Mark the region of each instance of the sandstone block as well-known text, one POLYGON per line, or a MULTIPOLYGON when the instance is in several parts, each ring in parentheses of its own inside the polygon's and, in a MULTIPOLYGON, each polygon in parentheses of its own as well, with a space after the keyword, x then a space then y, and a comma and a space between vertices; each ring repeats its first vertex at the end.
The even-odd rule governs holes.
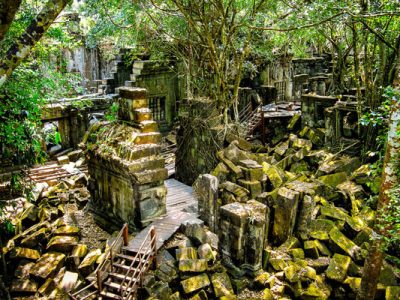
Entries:
POLYGON ((214 273, 211 277, 211 281, 213 286, 215 297, 220 297, 230 295, 234 295, 234 293, 230 279, 227 273, 214 273))
POLYGON ((185 293, 187 294, 195 291, 201 289, 210 285, 210 281, 207 275, 208 274, 203 274, 195 276, 194 276, 180 282, 185 293))
POLYGON ((46 253, 42 256, 40 258, 32 268, 30 271, 30 273, 33 277, 38 278, 44 280, 55 275, 57 271, 61 268, 64 263, 66 257, 65 254, 61 253, 53 252, 50 252, 46 253))
POLYGON ((184 272, 193 272, 198 273, 206 271, 207 269, 208 263, 207 265, 207 260, 203 259, 183 259, 179 260, 179 271, 184 272))
POLYGON ((331 260, 327 270, 326 271, 326 276, 330 279, 341 282, 343 282, 346 277, 347 273, 351 260, 351 258, 347 256, 342 255, 335 253, 331 260))

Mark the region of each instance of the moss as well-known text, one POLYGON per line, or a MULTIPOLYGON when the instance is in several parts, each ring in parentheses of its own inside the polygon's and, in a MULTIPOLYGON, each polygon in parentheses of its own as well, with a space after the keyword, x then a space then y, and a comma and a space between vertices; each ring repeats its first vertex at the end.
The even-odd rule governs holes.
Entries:
POLYGON ((343 282, 346 277, 347 273, 349 267, 351 262, 351 258, 347 256, 341 255, 336 253, 331 260, 327 270, 326 271, 326 276, 330 279, 341 282, 343 282))

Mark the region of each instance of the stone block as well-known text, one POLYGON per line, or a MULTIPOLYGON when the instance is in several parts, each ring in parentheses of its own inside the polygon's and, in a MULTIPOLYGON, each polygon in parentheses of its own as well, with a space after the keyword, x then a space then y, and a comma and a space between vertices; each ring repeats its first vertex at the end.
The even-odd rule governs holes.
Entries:
POLYGON ((241 179, 239 179, 238 182, 241 186, 250 191, 250 197, 251 199, 255 199, 258 195, 262 193, 262 189, 261 184, 259 181, 249 181, 241 179))
POLYGON ((334 244, 351 257, 356 260, 360 259, 360 249, 353 241, 349 239, 341 232, 339 230, 337 227, 334 227, 330 230, 329 235, 331 240, 334 244))
POLYGON ((31 248, 35 248, 39 243, 43 241, 45 237, 46 237, 49 230, 46 228, 42 228, 40 229, 26 237, 22 240, 20 244, 22 247, 31 248))
POLYGON ((250 181, 259 181, 263 179, 263 175, 264 175, 263 171, 262 166, 257 163, 256 161, 252 160, 241 160, 240 162, 239 160, 239 165, 242 170, 245 180, 250 181))
POLYGON ((206 259, 180 259, 179 262, 179 271, 184 272, 191 272, 198 273, 206 271, 208 266, 207 261, 206 259))
POLYGON ((302 239, 307 239, 309 236, 309 232, 310 224, 312 219, 312 215, 316 205, 314 200, 313 197, 309 196, 310 195, 305 195, 302 202, 300 204, 300 208, 298 212, 297 225, 297 231, 299 235, 302 239))
POLYGON ((255 200, 250 200, 245 204, 245 208, 249 214, 248 218, 247 231, 245 243, 245 263, 241 266, 252 273, 256 272, 262 268, 262 259, 264 244, 265 237, 266 219, 266 206, 263 204, 255 200))
POLYGON ((149 184, 147 183, 162 181, 168 178, 168 173, 167 169, 163 168, 159 169, 152 170, 148 170, 141 172, 136 173, 135 172, 134 177, 137 183, 138 184, 142 185, 143 184, 149 184))
POLYGON ((203 274, 195 276, 194 276, 180 282, 185 293, 188 294, 198 290, 206 287, 210 285, 210 281, 207 275, 208 274, 203 274))
POLYGON ((57 157, 57 161, 59 165, 62 165, 69 164, 70 161, 68 156, 66 155, 62 156, 57 157))
POLYGON ((66 253, 70 253, 73 248, 73 247, 77 245, 79 240, 77 237, 71 236, 55 236, 50 239, 50 240, 47 245, 47 249, 51 251, 56 251, 66 253))
POLYGON ((289 142, 288 140, 283 142, 282 142, 277 145, 274 150, 274 152, 281 156, 284 156, 286 152, 289 148, 289 142))
POLYGON ((182 224, 184 234, 188 237, 196 243, 194 244, 200 245, 207 242, 207 238, 206 231, 204 227, 204 223, 202 220, 198 219, 191 219, 182 224))
POLYGON ((212 231, 216 231, 218 222, 218 207, 217 203, 218 197, 218 188, 219 182, 218 178, 212 175, 208 174, 203 174, 198 177, 193 186, 195 191, 198 196, 198 210, 201 218, 209 227, 212 231))
POLYGON ((199 246, 198 250, 198 254, 201 259, 205 259, 208 263, 210 261, 214 262, 216 258, 216 252, 213 251, 211 246, 207 243, 200 246, 199 246))
POLYGON ((283 187, 278 190, 277 200, 274 209, 272 236, 273 240, 278 244, 282 244, 293 232, 296 221, 298 206, 299 193, 289 189, 283 187))
POLYGON ((147 99, 147 91, 145 88, 133 87, 125 87, 125 86, 119 88, 119 95, 121 98, 130 99, 147 99))
POLYGON ((234 293, 230 279, 227 273, 214 273, 211 277, 211 281, 213 286, 215 297, 220 297, 230 295, 234 295, 234 293))
POLYGON ((227 181, 219 185, 219 188, 222 189, 226 190, 233 194, 238 201, 242 202, 247 201, 250 192, 249 190, 234 183, 229 181, 227 181))
POLYGON ((40 254, 38 250, 27 248, 19 247, 15 247, 10 253, 10 258, 13 259, 25 259, 29 260, 34 261, 38 260, 40 258, 40 254))
POLYGON ((186 247, 188 248, 184 248, 176 249, 176 256, 177 260, 193 260, 198 258, 196 249, 192 247, 186 247))
POLYGON ((86 255, 81 263, 78 267, 78 269, 82 274, 87 275, 94 271, 96 262, 98 258, 101 254, 101 250, 99 249, 93 249, 86 255))
POLYGON ((161 141, 162 137, 160 133, 156 132, 150 132, 146 133, 142 133, 138 134, 138 135, 134 141, 134 143, 137 145, 150 144, 156 144, 161 143, 161 141))
POLYGON ((269 180, 272 184, 274 188, 278 188, 282 186, 283 184, 287 179, 286 175, 285 175, 284 171, 275 166, 272 166, 266 163, 263 163, 263 170, 266 175, 267 175, 269 180))
POLYGON ((38 286, 36 282, 28 279, 15 279, 11 282, 10 291, 13 294, 19 294, 21 293, 26 295, 29 294, 34 294, 38 291, 38 286))
POLYGON ((349 219, 349 216, 345 210, 332 206, 328 207, 326 206, 322 206, 321 209, 321 215, 324 216, 339 220, 346 221, 349 219))
POLYGON ((326 275, 329 279, 341 282, 343 282, 347 275, 347 271, 349 267, 351 260, 351 258, 347 256, 342 255, 335 253, 331 260, 327 270, 326 271, 326 275))
POLYGON ((347 176, 345 172, 341 172, 339 173, 331 174, 318 177, 318 181, 319 180, 323 183, 332 187, 336 187, 347 180, 347 176))
POLYGON ((78 244, 72 249, 71 254, 67 259, 69 263, 73 265, 74 268, 76 268, 79 266, 80 262, 81 259, 87 255, 88 249, 87 245, 83 244, 78 244))
POLYGON ((54 276, 59 269, 63 266, 66 256, 62 253, 53 252, 49 252, 40 257, 40 258, 30 270, 30 274, 34 277, 42 280, 46 280, 46 279, 54 276))
POLYGON ((75 236, 79 235, 80 231, 79 227, 66 225, 65 226, 61 226, 57 228, 57 229, 53 231, 53 234, 59 236, 75 236))

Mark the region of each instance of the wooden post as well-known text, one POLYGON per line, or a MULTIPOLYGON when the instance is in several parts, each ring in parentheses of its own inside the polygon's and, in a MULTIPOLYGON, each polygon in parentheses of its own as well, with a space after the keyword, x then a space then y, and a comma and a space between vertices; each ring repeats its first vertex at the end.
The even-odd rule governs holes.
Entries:
POLYGON ((155 255, 156 251, 156 233, 155 228, 153 225, 150 232, 151 240, 151 252, 152 268, 155 269, 156 267, 156 259, 155 255))
POLYGON ((265 124, 264 113, 262 109, 262 106, 261 108, 261 112, 260 110, 261 118, 261 122, 262 138, 262 142, 265 146, 265 124))
POLYGON ((111 246, 110 251, 110 265, 111 273, 113 270, 113 254, 112 250, 113 250, 111 246))
POLYGON ((99 294, 102 290, 102 285, 101 272, 99 269, 96 274, 97 276, 97 282, 99 294))
POLYGON ((129 242, 129 236, 128 225, 129 224, 125 223, 123 229, 123 234, 124 246, 127 246, 129 242))

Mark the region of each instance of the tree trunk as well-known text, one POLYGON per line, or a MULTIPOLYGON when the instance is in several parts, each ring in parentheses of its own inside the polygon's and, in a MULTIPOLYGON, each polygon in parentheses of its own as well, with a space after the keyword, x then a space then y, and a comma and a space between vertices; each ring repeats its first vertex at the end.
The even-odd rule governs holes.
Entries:
POLYGON ((0 0, 0 41, 2 41, 9 28, 22 1, 23 0, 0 0))
MULTIPOLYGON (((386 150, 382 174, 382 179, 378 202, 378 211, 383 211, 390 201, 390 192, 395 186, 399 184, 398 171, 399 165, 398 158, 398 154, 400 150, 400 134, 397 132, 400 125, 400 101, 394 97, 391 107, 391 112, 387 142, 386 150)), ((373 242, 369 250, 368 255, 365 261, 360 289, 356 300, 367 300, 375 298, 376 290, 382 264, 383 256, 383 241, 381 236, 385 234, 384 229, 380 229, 386 224, 380 224, 381 226, 376 226, 375 230, 379 235, 373 242)))
POLYGON ((26 30, 14 43, 8 50, 4 58, 0 62, 0 87, 9 78, 13 71, 23 60, 30 52, 35 45, 41 38, 59 14, 70 1, 71 0, 49 0, 42 10, 31 23, 26 30))

